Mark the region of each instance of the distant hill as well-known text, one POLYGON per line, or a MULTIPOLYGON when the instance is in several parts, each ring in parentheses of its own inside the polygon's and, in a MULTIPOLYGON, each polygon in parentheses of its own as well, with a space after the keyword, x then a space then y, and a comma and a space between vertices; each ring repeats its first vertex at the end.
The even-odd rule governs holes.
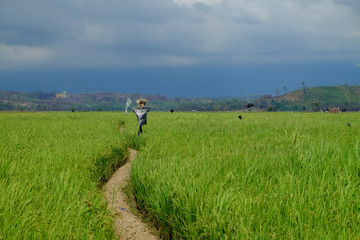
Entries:
POLYGON ((280 96, 273 98, 273 104, 276 105, 279 110, 303 110, 303 108, 314 110, 323 110, 328 109, 334 107, 339 107, 344 110, 356 111, 360 110, 360 86, 348 86, 333 86, 315 87, 307 88, 296 90, 280 96))
POLYGON ((156 95, 145 95, 137 93, 126 94, 103 92, 76 94, 49 92, 40 91, 28 93, 0 91, 0 110, 40 111, 120 111, 124 111, 127 99, 130 98, 133 102, 131 106, 136 106, 135 101, 141 97, 146 98, 153 111, 168 111, 171 109, 178 111, 190 111, 194 110, 201 111, 230 111, 245 108, 248 100, 256 99, 256 96, 251 96, 236 98, 171 98, 166 96, 156 95))
POLYGON ((73 109, 80 111, 93 111, 102 110, 106 111, 121 110, 125 110, 125 104, 128 98, 135 100, 141 97, 145 97, 156 106, 160 102, 166 102, 173 101, 174 99, 158 95, 144 95, 136 93, 130 94, 125 94, 106 92, 87 93, 79 94, 74 94, 50 92, 39 91, 28 93, 10 91, 0 91, 0 110, 23 110, 44 111, 48 110, 57 111, 67 111, 73 109))
POLYGON ((135 106, 135 100, 141 97, 146 98, 154 111, 167 111, 171 109, 178 111, 232 111, 236 110, 257 111, 317 111, 324 110, 334 107, 339 107, 343 110, 354 111, 360 111, 360 86, 327 86, 325 87, 317 87, 305 88, 293 91, 283 95, 274 97, 269 95, 233 98, 174 98, 158 95, 145 95, 137 93, 127 94, 103 92, 76 94, 61 93, 40 91, 28 93, 0 91, 0 110, 41 111, 124 111, 126 102, 129 97, 133 101, 132 106, 135 106), (254 105, 248 109, 250 101, 254 105))

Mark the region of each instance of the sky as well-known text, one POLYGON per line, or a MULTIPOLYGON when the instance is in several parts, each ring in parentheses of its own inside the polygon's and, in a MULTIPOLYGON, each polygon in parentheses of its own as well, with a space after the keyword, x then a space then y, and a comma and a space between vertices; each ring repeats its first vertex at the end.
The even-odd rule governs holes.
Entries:
POLYGON ((175 97, 238 97, 248 95, 275 94, 277 88, 282 93, 301 88, 303 81, 307 87, 331 85, 360 84, 360 0, 134 0, 0 0, 0 90, 27 91, 41 90, 74 93, 96 92, 101 91, 127 93, 158 94, 175 97))

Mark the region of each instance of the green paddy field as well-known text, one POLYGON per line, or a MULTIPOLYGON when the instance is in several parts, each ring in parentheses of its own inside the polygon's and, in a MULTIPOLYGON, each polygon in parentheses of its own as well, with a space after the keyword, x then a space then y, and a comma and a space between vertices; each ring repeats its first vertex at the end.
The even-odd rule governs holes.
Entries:
POLYGON ((360 239, 360 113, 300 113, 202 112, 190 113, 150 112, 143 136, 137 137, 137 123, 135 115, 116 112, 0 112, 0 239, 114 239, 113 220, 102 194, 102 186, 115 170, 124 161, 128 147, 137 149, 139 153, 133 164, 131 176, 131 189, 144 213, 161 229, 165 239, 360 239), (124 126, 124 132, 120 134, 120 126, 124 126))

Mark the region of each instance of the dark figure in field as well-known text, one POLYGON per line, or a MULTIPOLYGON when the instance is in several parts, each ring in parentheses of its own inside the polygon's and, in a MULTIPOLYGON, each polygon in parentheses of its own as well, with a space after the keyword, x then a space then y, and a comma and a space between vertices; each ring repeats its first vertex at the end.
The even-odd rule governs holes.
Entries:
POLYGON ((146 104, 146 100, 143 98, 140 99, 136 101, 137 105, 137 107, 136 108, 132 108, 133 111, 136 115, 138 120, 139 126, 138 135, 142 134, 142 126, 147 124, 147 112, 151 111, 150 110, 150 107, 144 107, 146 104))

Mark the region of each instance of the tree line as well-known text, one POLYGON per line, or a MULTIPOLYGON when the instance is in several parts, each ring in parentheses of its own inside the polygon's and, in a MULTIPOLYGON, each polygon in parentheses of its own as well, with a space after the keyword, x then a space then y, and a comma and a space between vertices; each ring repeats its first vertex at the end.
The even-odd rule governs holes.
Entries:
POLYGON ((348 111, 360 111, 360 86, 334 86, 332 87, 321 87, 301 89, 290 92, 280 96, 264 95, 258 97, 246 98, 174 98, 158 95, 145 95, 137 93, 129 94, 113 93, 103 92, 80 94, 68 94, 64 95, 58 94, 54 91, 48 92, 40 91, 25 93, 10 91, 0 91, 0 110, 35 111, 124 111, 126 102, 128 98, 133 99, 133 106, 135 106, 135 100, 141 97, 146 98, 154 111, 168 111, 172 109, 176 111, 234 111, 238 110, 255 111, 325 111, 333 107, 339 107, 343 110, 348 111), (249 101, 254 106, 248 107, 249 101))

